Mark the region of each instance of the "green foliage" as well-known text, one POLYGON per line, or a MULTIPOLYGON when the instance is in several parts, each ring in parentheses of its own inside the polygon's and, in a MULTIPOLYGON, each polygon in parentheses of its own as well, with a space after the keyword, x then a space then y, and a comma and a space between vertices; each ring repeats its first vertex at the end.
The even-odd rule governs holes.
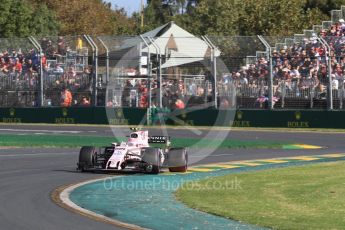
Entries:
POLYGON ((37 7, 34 12, 34 16, 31 21, 31 27, 34 35, 41 36, 53 35, 57 35, 58 33, 59 25, 56 19, 55 13, 48 9, 46 5, 42 4, 37 7))
POLYGON ((4 14, 1 14, 0 34, 4 37, 25 36, 29 34, 30 30, 29 25, 32 14, 32 10, 25 2, 18 0, 6 0, 3 5, 1 11, 3 10, 4 14))
POLYGON ((146 31, 151 30, 168 22, 171 21, 173 16, 175 12, 174 6, 173 6, 170 1, 170 5, 168 1, 154 0, 149 0, 147 6, 144 11, 145 17, 145 28, 143 28, 143 31, 146 31))
POLYGON ((120 8, 113 8, 110 3, 108 3, 102 0, 27 0, 37 5, 46 4, 49 10, 54 12, 55 15, 60 26, 59 35, 74 35, 89 34, 94 35, 109 34, 113 35, 122 34, 134 34, 134 20, 126 15, 125 10, 120 8))
POLYGON ((0 18, 0 33, 2 32, 3 28, 2 28, 10 17, 10 11, 12 4, 12 0, 2 0, 1 4, 0 5, 0 13, 1 11, 0 18))
POLYGON ((283 35, 291 35, 295 33, 301 33, 303 29, 307 29, 328 19, 329 10, 334 9, 340 9, 342 4, 345 4, 345 0, 292 0, 288 1, 270 0, 224 0, 220 1, 210 0, 150 0, 148 5, 145 10, 145 31, 172 20, 176 21, 180 25, 195 34, 202 35, 206 34, 211 35, 255 35, 259 34, 272 36, 283 35))
POLYGON ((307 0, 305 6, 305 10, 310 9, 316 9, 320 10, 323 14, 327 14, 330 15, 330 12, 333 10, 340 10, 341 6, 344 5, 345 5, 345 1, 343 0, 307 0))
POLYGON ((328 18, 319 9, 305 10, 306 1, 296 0, 285 1, 257 0, 244 0, 240 1, 228 0, 214 2, 213 0, 200 0, 191 15, 185 15, 182 17, 191 17, 188 24, 197 34, 234 35, 255 35, 259 34, 268 35, 290 35, 295 33, 299 33, 304 29, 310 28, 314 24, 320 24, 322 20, 328 18))
POLYGON ((25 1, 19 0, 3 0, 0 6, 0 37, 5 37, 9 38, 17 36, 18 37, 26 37, 31 35, 44 34, 56 34, 58 30, 58 25, 54 17, 54 15, 46 6, 42 5, 36 8, 25 1))
POLYGON ((138 34, 151 30, 170 21, 176 21, 180 26, 197 35, 252 35, 263 34, 261 35, 280 36, 291 35, 295 33, 302 33, 302 29, 309 29, 325 20, 329 20, 330 10, 339 9, 345 4, 345 0, 292 0, 288 1, 272 0, 224 0, 220 1, 212 0, 147 0, 147 5, 144 10, 145 23, 143 28, 140 27, 141 16, 138 12, 128 17, 124 9, 112 7, 110 3, 103 0, 2 0, 0 6, 0 37, 25 37, 31 35, 51 35, 92 34, 96 35, 105 34, 115 35, 138 34))
POLYGON ((314 11, 304 11, 305 1, 298 0, 280 1, 260 0, 260 4, 254 4, 258 1, 250 0, 239 2, 239 9, 242 9, 239 14, 238 22, 239 26, 238 34, 245 35, 253 35, 257 34, 272 35, 290 35, 296 33, 301 33, 303 29, 311 28, 312 25, 320 23, 324 18, 320 12, 315 9, 314 11), (311 17, 315 20, 310 21, 311 17))

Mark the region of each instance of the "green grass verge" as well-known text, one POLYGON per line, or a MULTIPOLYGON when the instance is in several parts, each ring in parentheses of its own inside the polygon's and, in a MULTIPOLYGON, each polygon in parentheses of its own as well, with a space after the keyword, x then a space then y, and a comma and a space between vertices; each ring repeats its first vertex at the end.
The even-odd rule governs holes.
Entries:
MULTIPOLYGON (((261 131, 266 132, 264 131, 271 132, 303 132, 334 133, 344 133, 345 129, 327 128, 294 128, 272 127, 233 127, 215 126, 209 127, 211 126, 189 126, 192 128, 203 130, 222 130, 245 131, 254 131, 256 132, 261 131)), ((39 126, 57 126, 62 127, 60 126, 71 127, 107 127, 128 128, 137 127, 134 125, 118 125, 92 124, 62 124, 40 123, 21 123, 20 126, 28 126, 32 125, 39 126)), ((186 129, 186 127, 173 125, 166 125, 163 127, 177 130, 182 129, 186 129)), ((9 126, 18 125, 17 123, 1 123, 2 126, 9 126)), ((145 125, 144 127, 154 129, 161 129, 161 126, 149 126, 145 125)))
POLYGON ((337 162, 335 163, 323 163, 306 166, 267 170, 259 172, 253 172, 207 179, 197 182, 186 184, 176 192, 177 199, 194 208, 218 215, 252 224, 275 229, 345 229, 345 162, 337 162))
MULTIPOLYGON (((96 146, 106 146, 113 142, 117 142, 125 140, 125 138, 104 137, 94 136, 65 135, 22 135, 4 134, 0 134, 0 146, 7 146, 30 147, 78 147, 87 145, 96 146)), ((226 148, 282 148, 286 143, 263 141, 253 141, 231 140, 227 140, 223 141, 215 139, 216 140, 204 140, 189 138, 172 138, 172 147, 186 147, 205 148, 209 147, 226 148)))

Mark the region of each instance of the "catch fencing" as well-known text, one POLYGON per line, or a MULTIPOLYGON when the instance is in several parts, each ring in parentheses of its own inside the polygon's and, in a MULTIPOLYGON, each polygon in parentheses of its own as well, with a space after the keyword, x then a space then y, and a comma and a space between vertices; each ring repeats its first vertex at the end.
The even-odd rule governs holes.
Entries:
POLYGON ((302 34, 288 37, 270 37, 258 36, 236 37, 217 37, 207 36, 197 37, 151 36, 147 35, 132 37, 101 36, 32 37, 17 39, 0 39, 0 107, 50 107, 61 106, 64 100, 63 93, 66 88, 71 92, 73 99, 70 106, 85 106, 147 108, 151 107, 162 108, 186 108, 196 106, 205 108, 212 107, 223 109, 321 109, 340 110, 344 109, 345 37, 323 36, 318 34, 323 28, 315 27, 313 31, 306 31, 302 34))

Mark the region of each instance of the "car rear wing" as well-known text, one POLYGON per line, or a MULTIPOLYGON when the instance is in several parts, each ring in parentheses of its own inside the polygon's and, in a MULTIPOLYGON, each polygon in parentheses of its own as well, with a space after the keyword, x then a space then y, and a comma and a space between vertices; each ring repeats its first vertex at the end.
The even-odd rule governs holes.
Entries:
POLYGON ((155 144, 165 144, 170 145, 170 137, 166 136, 150 136, 148 139, 148 143, 155 144))

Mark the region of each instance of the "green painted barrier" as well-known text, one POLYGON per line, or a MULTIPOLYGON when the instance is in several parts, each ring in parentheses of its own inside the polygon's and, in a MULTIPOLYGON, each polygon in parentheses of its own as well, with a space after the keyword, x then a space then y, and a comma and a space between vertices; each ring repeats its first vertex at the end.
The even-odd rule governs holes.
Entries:
POLYGON ((273 127, 296 128, 345 128, 345 123, 344 119, 345 115, 345 111, 324 111, 326 110, 318 111, 309 110, 297 111, 282 111, 276 110, 272 111, 266 110, 242 110, 237 112, 236 119, 233 126, 240 127, 273 127))
MULTIPOLYGON (((277 110, 269 111, 271 110, 223 110, 205 109, 187 113, 182 111, 181 111, 179 115, 167 120, 167 123, 173 125, 188 125, 203 126, 248 127, 270 127, 293 128, 345 128, 345 111, 328 111, 324 110, 316 111, 311 110, 293 111, 287 110, 283 111, 277 110)), ((167 114, 168 117, 172 115, 167 114)))
POLYGON ((322 110, 318 111, 308 110, 295 111, 289 110, 281 111, 283 110, 234 110, 194 109, 178 110, 172 111, 168 110, 156 109, 151 111, 151 116, 147 117, 147 109, 131 108, 115 108, 93 107, 86 108, 80 107, 63 108, 55 107, 50 108, 0 108, 0 123, 39 123, 62 124, 100 124, 123 125, 132 125, 147 124, 148 121, 155 125, 159 125, 163 123, 170 125, 185 126, 208 126, 239 127, 273 127, 296 128, 345 128, 345 111, 330 111, 322 110))
POLYGON ((65 108, 54 107, 50 108, 0 108, 0 123, 38 123, 61 124, 100 124, 123 125, 138 125, 142 123, 146 115, 146 109, 114 108, 114 109, 99 107, 88 107, 90 108, 75 107, 65 108))

